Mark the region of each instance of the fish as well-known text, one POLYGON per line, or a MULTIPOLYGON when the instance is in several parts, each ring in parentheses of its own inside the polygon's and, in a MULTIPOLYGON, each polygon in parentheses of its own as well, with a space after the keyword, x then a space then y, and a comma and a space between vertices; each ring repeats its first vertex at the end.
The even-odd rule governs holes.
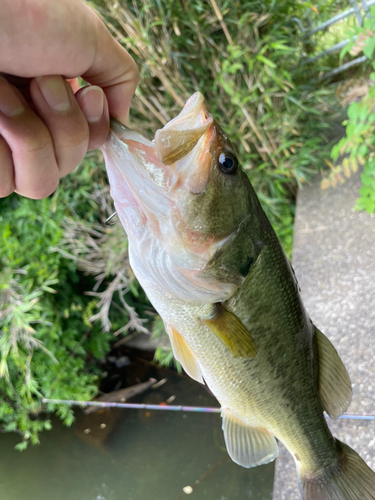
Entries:
POLYGON ((102 148, 115 207, 128 238, 129 260, 135 274, 151 302, 163 320, 176 358, 190 377, 201 383, 205 383, 221 405, 222 428, 228 453, 235 463, 248 468, 268 463, 276 458, 279 451, 277 441, 282 442, 294 458, 301 496, 305 500, 375 500, 375 474, 355 451, 331 435, 324 413, 335 419, 345 412, 351 399, 351 384, 349 376, 335 348, 328 339, 312 322, 303 305, 296 276, 240 162, 231 141, 206 107, 203 95, 198 92, 189 98, 181 112, 156 133, 152 141, 112 119, 110 135, 102 148))

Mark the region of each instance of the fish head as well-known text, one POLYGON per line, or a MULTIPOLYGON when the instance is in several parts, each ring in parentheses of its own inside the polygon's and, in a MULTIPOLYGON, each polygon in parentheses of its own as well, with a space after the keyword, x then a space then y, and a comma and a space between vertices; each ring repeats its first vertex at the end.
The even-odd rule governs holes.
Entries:
POLYGON ((214 267, 223 267, 222 258, 215 261, 215 255, 223 255, 223 250, 237 233, 239 228, 248 215, 251 202, 248 189, 249 183, 246 175, 240 167, 231 142, 206 108, 202 94, 196 92, 187 102, 180 114, 156 133, 153 141, 149 141, 137 133, 115 122, 111 126, 112 132, 103 148, 112 194, 119 217, 128 235, 133 264, 137 267, 158 266, 166 276, 166 265, 174 280, 184 282, 188 290, 182 294, 185 300, 192 300, 211 291, 215 291, 215 297, 226 295, 239 283, 230 283, 227 276, 225 287, 220 280, 219 271, 215 276, 214 267))

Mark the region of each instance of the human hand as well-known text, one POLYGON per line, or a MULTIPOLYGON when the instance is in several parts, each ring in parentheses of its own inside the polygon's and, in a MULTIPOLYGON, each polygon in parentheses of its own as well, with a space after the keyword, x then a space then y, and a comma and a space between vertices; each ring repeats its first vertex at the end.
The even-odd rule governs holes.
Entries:
POLYGON ((124 123, 127 119, 131 100, 138 82, 138 72, 133 59, 109 33, 100 19, 80 0, 0 0, 0 197, 6 196, 14 191, 29 198, 39 199, 50 195, 56 188, 60 178, 73 170, 83 158, 87 151, 100 147, 106 139, 109 129, 109 114, 124 123), (93 85, 79 90, 78 76, 93 85))

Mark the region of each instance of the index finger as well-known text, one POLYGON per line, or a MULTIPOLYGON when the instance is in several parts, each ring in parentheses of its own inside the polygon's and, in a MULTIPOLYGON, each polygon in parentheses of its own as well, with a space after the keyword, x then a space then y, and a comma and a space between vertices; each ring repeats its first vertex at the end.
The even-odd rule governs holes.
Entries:
POLYGON ((110 115, 120 121, 126 123, 128 117, 131 100, 134 94, 138 81, 138 70, 135 62, 129 54, 111 35, 101 20, 95 14, 95 21, 97 32, 97 45, 91 65, 82 77, 91 84, 96 85, 101 87, 105 93, 108 101, 110 115))

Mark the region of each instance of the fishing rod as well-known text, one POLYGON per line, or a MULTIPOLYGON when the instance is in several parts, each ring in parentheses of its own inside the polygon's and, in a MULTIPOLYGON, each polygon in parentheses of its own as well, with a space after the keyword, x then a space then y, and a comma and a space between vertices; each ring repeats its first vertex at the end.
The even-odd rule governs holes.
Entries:
MULTIPOLYGON (((53 399, 43 398, 41 402, 45 403, 62 404, 73 406, 78 406, 82 407, 89 406, 93 406, 103 408, 119 408, 136 409, 153 410, 176 411, 193 412, 216 413, 221 413, 221 408, 213 407, 202 407, 177 405, 157 404, 159 405, 147 404, 124 403, 110 402, 86 401, 69 400, 53 399)), ((344 414, 339 417, 339 419, 360 420, 375 420, 375 414, 371 415, 367 414, 363 415, 353 414, 344 414)), ((325 415, 327 419, 330 416, 325 415)))

